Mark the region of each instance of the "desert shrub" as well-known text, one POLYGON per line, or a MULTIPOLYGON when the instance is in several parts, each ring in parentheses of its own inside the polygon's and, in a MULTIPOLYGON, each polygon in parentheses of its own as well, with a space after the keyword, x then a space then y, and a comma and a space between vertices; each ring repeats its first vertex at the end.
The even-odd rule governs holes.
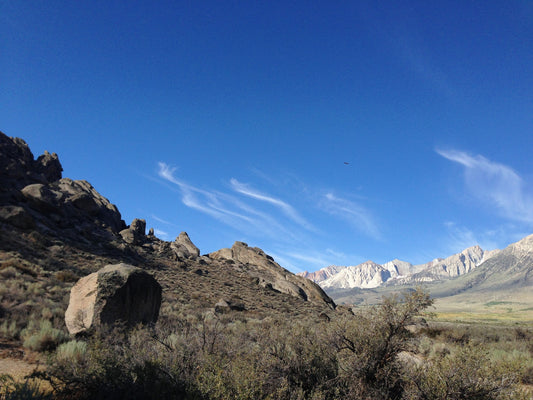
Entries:
POLYGON ((0 326, 0 335, 5 338, 10 339, 14 339, 18 338, 20 332, 17 325, 16 321, 14 320, 8 321, 9 320, 4 320, 0 326))
POLYGON ((513 370, 517 372, 519 377, 519 381, 523 384, 533 384, 533 359, 529 353, 524 348, 524 344, 519 341, 515 345, 516 347, 511 351, 503 349, 488 349, 487 352, 489 358, 492 363, 505 363, 510 366, 514 364, 513 370))
POLYGON ((54 328, 49 320, 42 320, 38 321, 31 319, 25 329, 23 329, 20 335, 24 342, 23 343, 24 346, 35 351, 50 351, 55 349, 58 345, 67 340, 69 336, 64 331, 54 328))
POLYGON ((196 352, 196 373, 191 378, 203 398, 210 399, 262 399, 262 390, 263 372, 260 367, 259 349, 255 340, 251 337, 251 332, 245 333, 239 323, 233 323, 231 316, 204 316, 198 315, 193 319, 189 318, 189 329, 186 336, 181 335, 180 341, 186 339, 196 352))
POLYGON ((104 326, 84 345, 67 343, 65 348, 60 348, 50 360, 47 372, 48 379, 54 387, 58 398, 99 399, 196 399, 194 390, 188 383, 194 381, 188 377, 192 364, 187 357, 194 357, 193 352, 188 351, 187 344, 174 338, 166 341, 154 336, 154 332, 149 329, 136 329, 130 332, 117 328, 108 331, 104 326))
POLYGON ((525 329, 521 327, 516 327, 514 331, 515 339, 518 341, 524 341, 528 342, 533 340, 533 333, 529 329, 525 329))
POLYGON ((456 328, 445 330, 440 336, 448 343, 453 344, 462 344, 460 345, 467 344, 470 340, 471 336, 469 330, 461 327, 454 327, 456 328))
POLYGON ((77 362, 81 362, 85 356, 87 351, 87 344, 83 341, 73 340, 62 344, 57 347, 56 352, 56 360, 60 362, 71 362, 69 363, 77 362))
POLYGON ((45 293, 46 293, 45 284, 44 282, 31 282, 26 285, 26 295, 30 296, 30 298, 35 299, 40 297, 44 297, 45 293))
POLYGON ((335 352, 331 348, 325 336, 323 327, 306 322, 290 324, 282 321, 270 321, 250 327, 238 322, 226 327, 223 334, 219 336, 219 343, 214 352, 204 353, 200 361, 199 372, 197 379, 200 392, 208 399, 307 399, 316 398, 325 399, 334 398, 331 394, 336 392, 333 383, 337 375, 337 361, 335 352))
POLYGON ((49 307, 43 307, 40 311, 42 319, 46 320, 50 320, 53 316, 53 314, 49 307))
POLYGON ((277 330, 269 329, 270 335, 265 335, 268 339, 266 345, 262 345, 269 357, 269 374, 268 378, 272 386, 277 387, 276 398, 313 398, 319 396, 324 399, 332 397, 336 390, 335 382, 338 375, 338 363, 337 354, 332 350, 330 338, 326 333, 325 324, 296 323, 284 326, 277 330))
POLYGON ((27 379, 21 382, 15 380, 9 375, 5 374, 0 376, 0 399, 5 400, 45 400, 52 399, 52 395, 42 393, 39 386, 39 383, 31 379, 27 379))
POLYGON ((445 356, 451 353, 450 347, 452 347, 445 343, 435 343, 430 351, 429 356, 445 356))
POLYGON ((15 278, 18 274, 17 270, 12 266, 8 266, 6 267, 3 265, 2 264, 0 271, 0 276, 4 279, 11 279, 15 278))
POLYGON ((533 385, 533 366, 529 366, 525 368, 524 369, 524 370, 520 377, 521 383, 525 384, 526 385, 533 385))
POLYGON ((520 399, 522 395, 516 386, 519 378, 516 368, 506 363, 491 363, 488 354, 481 346, 465 345, 457 348, 455 352, 447 355, 437 355, 414 371, 411 379, 412 385, 406 398, 413 399, 442 400, 461 400, 465 399, 476 400, 520 399))
POLYGON ((68 283, 76 282, 79 278, 75 273, 69 270, 61 270, 54 273, 54 275, 55 279, 61 282, 68 283))
POLYGON ((401 399, 403 395, 406 384, 403 372, 403 365, 397 356, 402 352, 416 350, 414 336, 407 328, 421 312, 433 303, 428 294, 420 289, 400 296, 393 296, 384 299, 381 305, 361 311, 355 316, 346 320, 335 328, 335 343, 338 353, 341 372, 339 377, 345 392, 345 398, 362 399, 401 399))
POLYGON ((32 277, 38 276, 41 271, 40 267, 37 265, 31 264, 25 260, 20 259, 16 258, 12 258, 4 261, 0 265, 0 270, 4 271, 12 268, 18 271, 23 274, 26 274, 32 277))

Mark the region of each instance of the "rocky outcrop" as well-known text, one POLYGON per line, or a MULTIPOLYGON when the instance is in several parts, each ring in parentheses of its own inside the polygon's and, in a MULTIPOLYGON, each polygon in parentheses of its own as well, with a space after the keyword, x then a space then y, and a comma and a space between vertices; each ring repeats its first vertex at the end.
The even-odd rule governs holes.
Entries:
POLYGON ((146 221, 143 219, 134 219, 129 227, 119 232, 122 238, 126 242, 130 244, 138 245, 143 244, 146 239, 146 221))
POLYGON ((46 152, 35 160, 33 155, 25 141, 19 138, 11 138, 0 131, 0 191, 8 191, 14 189, 20 189, 32 183, 40 183, 44 184, 54 182, 61 179, 63 170, 58 158, 57 154, 46 152))
POLYGON ((34 165, 35 170, 38 176, 42 176, 46 182, 54 182, 62 178, 62 173, 63 169, 59 161, 57 154, 55 153, 50 154, 47 150, 44 154, 38 157, 34 165))
POLYGON ((76 334, 87 331, 102 324, 111 325, 121 321, 130 327, 140 323, 147 324, 156 322, 161 304, 162 290, 158 282, 148 273, 138 268, 124 264, 116 265, 109 265, 92 274, 80 279, 71 289, 69 305, 65 314, 66 326, 71 334, 76 334))
POLYGON ((186 232, 181 232, 179 235, 171 245, 172 250, 178 259, 196 258, 200 256, 200 251, 193 243, 186 232))
POLYGON ((23 229, 30 229, 35 227, 35 221, 26 208, 19 206, 11 206, 10 205, 6 206, 0 207, 0 219, 9 224, 18 228, 23 229))
POLYGON ((225 248, 209 254, 209 258, 216 260, 226 259, 231 260, 247 267, 246 272, 251 276, 257 279, 261 286, 294 296, 306 301, 310 301, 328 305, 333 308, 336 307, 334 303, 323 291, 317 284, 305 278, 293 274, 286 270, 276 263, 272 257, 266 254, 260 249, 256 247, 249 247, 246 243, 240 242, 235 242, 232 248, 225 248))
POLYGON ((224 313, 230 311, 243 311, 246 309, 244 303, 238 299, 220 299, 215 305, 214 309, 216 313, 224 313))
POLYGON ((51 216, 62 227, 70 227, 74 226, 81 227, 88 224, 96 224, 104 228, 108 228, 115 233, 121 230, 125 225, 117 208, 95 190, 89 182, 82 180, 75 181, 67 177, 48 184, 31 184, 23 188, 21 192, 30 208, 34 210, 34 216, 46 223, 45 218, 51 216))
POLYGON ((95 190, 87 181, 62 178, 62 167, 56 154, 47 152, 35 159, 27 144, 22 139, 9 137, 0 132, 0 220, 21 229, 47 227, 53 229, 71 229, 70 236, 74 239, 78 236, 101 238, 100 230, 107 230, 115 234, 126 227, 117 208, 95 190))

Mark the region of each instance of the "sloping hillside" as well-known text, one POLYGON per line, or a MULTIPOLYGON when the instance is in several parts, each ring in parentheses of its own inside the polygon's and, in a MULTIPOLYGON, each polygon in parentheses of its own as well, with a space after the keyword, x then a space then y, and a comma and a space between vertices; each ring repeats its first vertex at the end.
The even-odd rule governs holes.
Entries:
POLYGON ((162 319, 190 312, 215 311, 215 304, 225 304, 220 310, 258 319, 278 315, 304 315, 318 317, 323 311, 330 312, 336 307, 333 302, 316 284, 290 273, 259 249, 249 247, 243 243, 237 243, 233 248, 203 256, 184 231, 173 243, 158 239, 150 229, 147 235, 144 220, 136 219, 128 227, 123 221, 117 207, 100 194, 87 182, 62 178, 62 168, 57 155, 46 153, 36 159, 22 139, 10 138, 0 132, 0 274, 2 281, 0 293, 0 315, 23 326, 29 315, 48 318, 60 326, 68 301, 70 288, 81 277, 93 272, 106 265, 123 262, 143 268, 154 274, 163 287, 163 302, 160 315, 162 319))

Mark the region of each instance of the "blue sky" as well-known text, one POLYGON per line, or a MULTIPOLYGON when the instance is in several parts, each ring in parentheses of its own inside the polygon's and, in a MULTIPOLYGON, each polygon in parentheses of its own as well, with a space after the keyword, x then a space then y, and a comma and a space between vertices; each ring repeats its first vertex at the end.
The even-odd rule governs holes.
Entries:
POLYGON ((487 249, 501 248, 533 232, 533 9, 532 1, 451 1, 429 2, 360 1, 342 2, 302 1, 74 1, 3 1, 0 5, 0 131, 26 140, 36 156, 46 150, 58 153, 67 177, 87 180, 119 208, 125 221, 143 217, 162 239, 171 240, 185 230, 203 254, 228 246, 237 240, 260 247, 291 271, 315 270, 328 265, 353 265, 371 259, 380 264, 395 258, 417 263, 450 255, 476 243, 487 249))

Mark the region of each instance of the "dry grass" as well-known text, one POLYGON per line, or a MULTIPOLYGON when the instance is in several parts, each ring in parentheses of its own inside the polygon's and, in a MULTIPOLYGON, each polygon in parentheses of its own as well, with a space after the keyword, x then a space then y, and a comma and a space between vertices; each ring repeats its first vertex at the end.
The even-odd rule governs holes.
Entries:
POLYGON ((533 295, 530 290, 526 291, 521 290, 510 295, 508 293, 500 295, 496 293, 469 297, 463 296, 455 296, 436 300, 435 305, 435 312, 438 318, 443 321, 487 322, 495 323, 500 322, 505 324, 514 323, 527 325, 533 323, 533 295))

